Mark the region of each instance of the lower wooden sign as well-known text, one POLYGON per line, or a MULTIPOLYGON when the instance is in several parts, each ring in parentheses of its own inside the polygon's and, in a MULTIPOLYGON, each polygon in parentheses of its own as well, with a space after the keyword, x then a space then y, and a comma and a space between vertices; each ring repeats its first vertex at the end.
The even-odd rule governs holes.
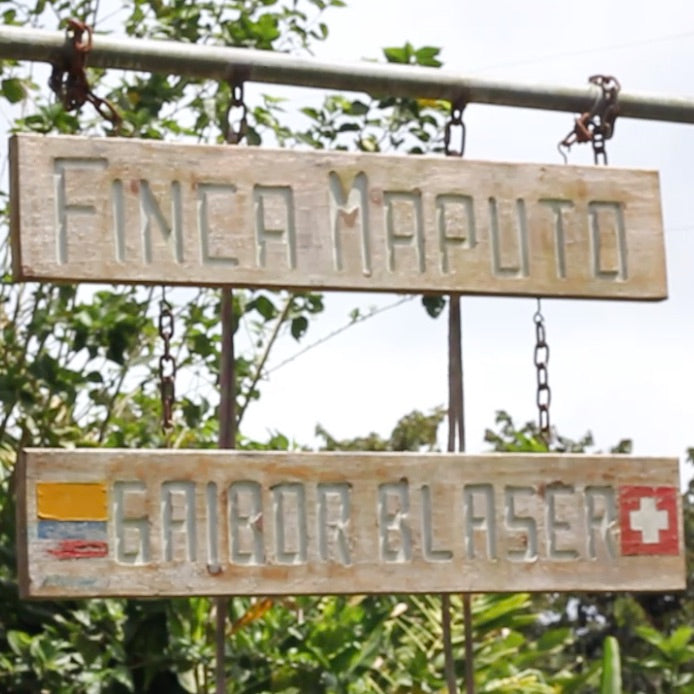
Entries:
POLYGON ((577 455, 300 453, 92 449, 72 450, 28 449, 18 462, 18 542, 20 590, 24 597, 240 595, 431 592, 671 590, 685 588, 685 570, 677 459, 577 455))

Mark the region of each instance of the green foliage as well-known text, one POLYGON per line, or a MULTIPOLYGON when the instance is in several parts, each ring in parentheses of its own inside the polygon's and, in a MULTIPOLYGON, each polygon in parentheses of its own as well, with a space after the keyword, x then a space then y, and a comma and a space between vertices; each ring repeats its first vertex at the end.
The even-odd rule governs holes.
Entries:
MULTIPOLYGON (((520 428, 516 426, 509 414, 501 410, 496 413, 496 423, 498 431, 487 429, 484 436, 484 440, 492 445, 494 451, 505 452, 516 452, 533 453, 546 452, 550 449, 550 445, 543 438, 536 422, 528 422, 520 428)), ((589 431, 582 437, 575 441, 552 432, 551 440, 551 451, 565 453, 584 453, 593 445, 593 437, 589 431)), ((630 440, 623 440, 618 445, 619 450, 612 449, 613 452, 627 452, 626 449, 631 447, 630 440)))
POLYGON ((382 49, 387 62, 394 63, 419 65, 429 67, 440 67, 443 63, 437 58, 440 53, 440 48, 427 46, 415 49, 411 43, 407 42, 401 47, 391 47, 382 49))
MULTIPOLYGON (((398 150, 413 154, 443 151, 443 120, 450 110, 450 103, 443 101, 424 99, 408 99, 374 95, 366 99, 362 97, 351 99, 345 96, 331 95, 325 99, 322 108, 306 107, 300 110, 309 120, 310 128, 291 136, 285 133, 278 138, 282 144, 305 144, 321 149, 329 145, 334 149, 356 149, 366 152, 376 152, 398 150)), ((437 67, 441 65, 437 58, 439 49, 431 47, 416 49, 409 42, 400 48, 386 48, 383 53, 388 61, 415 64, 430 67, 437 67)), ((431 300, 427 304, 427 310, 438 302, 431 300)))
POLYGON ((319 423, 316 427, 315 434, 322 440, 321 450, 334 451, 338 450, 365 451, 436 451, 438 426, 442 422, 446 412, 445 408, 437 407, 428 415, 416 410, 404 416, 400 419, 387 439, 382 438, 379 434, 372 432, 368 436, 339 441, 330 435, 319 423))
POLYGON ((653 647, 646 658, 631 661, 632 667, 647 674, 649 681, 656 685, 659 692, 694 692, 694 669, 692 665, 694 661, 694 627, 687 625, 678 626, 669 636, 650 626, 642 625, 635 628, 637 635, 653 647))
MULTIPOLYGON (((539 653, 529 654, 521 631, 526 623, 535 621, 537 617, 529 613, 530 602, 527 594, 506 596, 492 595, 476 596, 473 601, 476 683, 478 691, 496 691, 501 692, 526 691, 523 687, 535 687, 527 691, 549 692, 553 691, 539 671, 532 667, 539 653), (524 664, 509 661, 508 655, 521 651, 527 656, 524 664)), ((393 654, 384 653, 377 675, 373 677, 373 692, 437 692, 442 690, 444 683, 442 675, 444 658, 441 619, 441 600, 439 596, 422 595, 418 596, 401 597, 391 615, 393 622, 392 627, 393 654)), ((453 645, 457 653, 462 650, 463 627, 462 620, 462 600, 457 596, 451 596, 453 645)), ((457 661, 457 677, 462 677, 463 662, 457 661)))
POLYGON ((132 675, 125 663, 126 657, 123 643, 125 618, 123 601, 111 600, 91 600, 79 608, 71 610, 68 614, 55 613, 40 632, 34 633, 17 629, 9 630, 4 634, 9 650, 0 653, 0 686, 6 692, 33 691, 27 688, 33 682, 41 687, 41 691, 48 691, 60 694, 94 694, 105 691, 133 691, 132 675))

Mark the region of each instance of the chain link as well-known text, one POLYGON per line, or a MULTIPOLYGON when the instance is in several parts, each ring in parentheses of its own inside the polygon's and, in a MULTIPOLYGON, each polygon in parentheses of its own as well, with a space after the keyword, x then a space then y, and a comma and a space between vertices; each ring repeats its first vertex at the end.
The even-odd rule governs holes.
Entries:
POLYGON ((241 143, 248 133, 248 124, 247 117, 248 111, 244 97, 244 86, 243 82, 235 82, 230 84, 231 90, 231 97, 225 115, 225 120, 223 124, 224 136, 228 144, 235 145, 241 143), (231 124, 232 112, 235 109, 241 109, 241 114, 238 121, 238 125, 235 129, 231 124))
POLYGON ((591 110, 584 113, 575 120, 574 128, 558 145, 559 152, 566 163, 567 159, 566 154, 573 144, 591 142, 593 149, 595 165, 601 163, 606 165, 608 161, 604 142, 613 136, 618 112, 618 96, 621 86, 618 80, 614 76, 600 75, 594 75, 588 78, 590 83, 600 88, 600 92, 591 110))
POLYGON ((164 345, 164 351, 159 360, 159 377, 162 408, 162 428, 166 432, 173 427, 173 408, 175 401, 175 379, 177 367, 175 359, 171 353, 171 342, 174 332, 174 318, 171 306, 165 297, 165 291, 162 287, 162 299, 160 303, 160 309, 158 325, 159 333, 164 345))
POLYGON ((95 95, 90 88, 85 71, 87 54, 92 50, 92 28, 85 23, 74 19, 67 19, 67 33, 72 35, 71 52, 63 55, 61 62, 54 62, 49 80, 49 85, 52 91, 57 95, 66 111, 78 110, 86 102, 91 103, 102 118, 111 122, 116 133, 120 131, 122 123, 122 118, 110 102, 95 95))
POLYGON ((539 432, 544 441, 549 443, 551 437, 550 422, 550 413, 551 393, 548 378, 549 346, 547 342, 543 315, 541 311, 541 300, 537 298, 537 309, 533 317, 536 340, 534 351, 534 363, 536 368, 537 386, 536 402, 538 409, 538 426, 539 432))
POLYGON ((445 125, 444 132, 444 152, 446 156, 452 156, 463 157, 464 155, 466 140, 466 127, 462 119, 465 104, 459 105, 455 103, 451 105, 451 115, 445 125), (451 150, 452 131, 454 127, 460 127, 461 131, 460 150, 451 150))

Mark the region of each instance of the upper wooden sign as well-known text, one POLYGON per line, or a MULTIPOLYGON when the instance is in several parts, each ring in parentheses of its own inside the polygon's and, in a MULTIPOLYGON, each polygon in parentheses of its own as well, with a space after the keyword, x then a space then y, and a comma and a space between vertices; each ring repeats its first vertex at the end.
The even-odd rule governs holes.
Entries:
POLYGON ((22 454, 17 472, 19 587, 23 596, 45 597, 191 595, 240 595, 425 592, 674 590, 685 586, 684 548, 677 459, 614 456, 492 454, 488 455, 291 453, 156 450, 33 449, 22 454))
POLYGON ((16 279, 280 287, 302 289, 338 289, 644 299, 666 298, 664 246, 657 173, 607 168, 474 162, 457 158, 379 155, 179 144, 119 139, 17 135, 10 138, 13 267, 16 279))

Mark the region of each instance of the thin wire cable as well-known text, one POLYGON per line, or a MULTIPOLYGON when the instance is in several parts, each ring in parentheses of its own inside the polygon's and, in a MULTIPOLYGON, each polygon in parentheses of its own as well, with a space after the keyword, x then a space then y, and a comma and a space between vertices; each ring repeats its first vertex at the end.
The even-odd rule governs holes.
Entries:
POLYGON ((91 24, 91 25, 95 31, 96 30, 98 21, 98 17, 100 6, 100 0, 96 0, 95 5, 94 3, 93 18, 91 24))
POLYGON ((294 361, 313 349, 325 343, 354 326, 378 315, 384 313, 412 300, 417 297, 413 296, 404 297, 393 303, 380 308, 376 309, 365 315, 360 315, 353 320, 328 334, 272 367, 265 371, 265 376, 268 376, 284 366, 294 361))
POLYGON ((501 63, 492 64, 470 70, 470 74, 478 74, 482 72, 503 68, 523 67, 529 65, 549 62, 565 58, 569 58, 628 49, 658 43, 663 43, 690 38, 694 35, 694 31, 681 33, 617 44, 608 45, 572 51, 561 52, 501 63))
POLYGON ((293 303, 294 295, 290 293, 287 296, 283 307, 276 319, 271 334, 265 343, 264 348, 251 379, 251 383, 247 389, 245 398, 239 406, 237 416, 237 426, 239 426, 244 416, 246 410, 252 399, 252 394, 263 375, 265 364, 276 341, 281 328, 285 323, 287 319, 293 303))
MULTIPOLYGON (((103 16, 99 18, 100 26, 104 27, 102 26, 116 16, 125 12, 127 8, 122 5, 120 5, 110 12, 103 16)), ((104 30, 104 33, 108 33, 112 30, 104 30)))

